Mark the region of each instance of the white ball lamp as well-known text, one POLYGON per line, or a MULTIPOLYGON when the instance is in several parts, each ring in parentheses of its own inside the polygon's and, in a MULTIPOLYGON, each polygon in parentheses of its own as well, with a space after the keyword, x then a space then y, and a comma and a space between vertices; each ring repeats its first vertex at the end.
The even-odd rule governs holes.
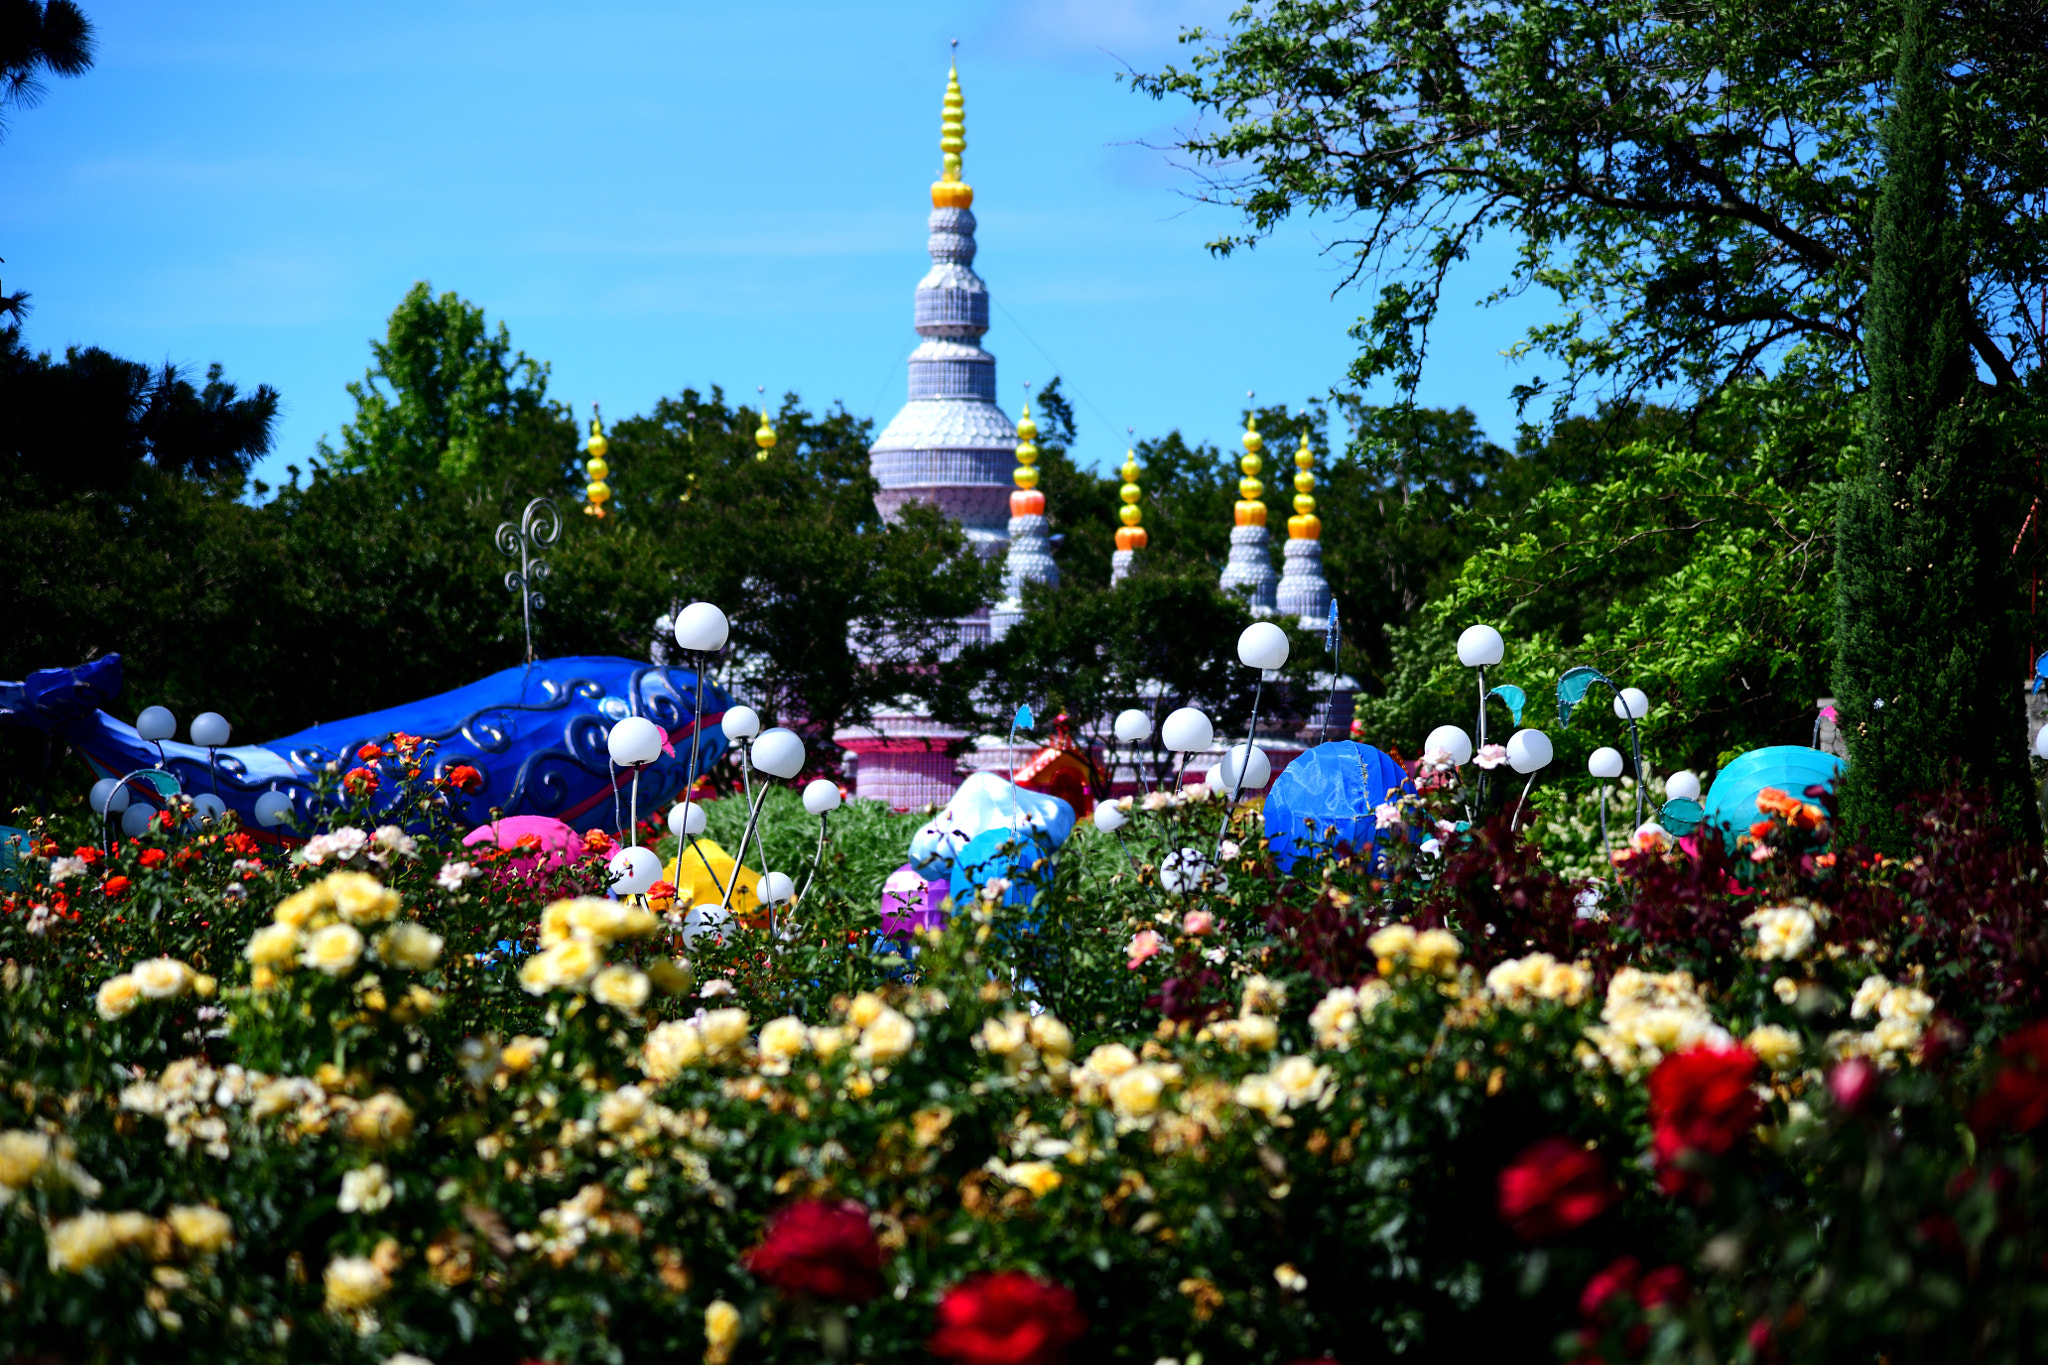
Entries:
POLYGON ((131 838, 139 838, 146 832, 156 812, 154 808, 144 804, 136 803, 129 806, 122 814, 121 827, 124 834, 131 838))
POLYGON ((169 709, 162 706, 152 706, 142 710, 135 723, 135 729, 138 737, 146 741, 159 743, 173 738, 176 726, 175 717, 169 709))
POLYGON ((226 814, 226 804, 221 798, 211 793, 202 793, 192 797, 195 824, 203 828, 210 827, 226 814))
POLYGON ((1484 668, 1499 664, 1504 656, 1504 641, 1499 631, 1492 626, 1479 624, 1465 628, 1457 641, 1457 652, 1460 663, 1466 667, 1484 668))
POLYGON ((802 801, 808 813, 822 817, 841 807, 842 797, 838 784, 827 778, 820 777, 807 784, 802 795, 802 801))
POLYGON ((761 733, 761 723, 759 715, 753 708, 743 705, 737 705, 725 711, 720 723, 723 732, 729 741, 736 742, 751 739, 761 733))
POLYGON ((661 729, 650 720, 640 716, 630 716, 616 723, 607 736, 609 753, 613 763, 622 768, 639 768, 651 763, 660 757, 665 736, 661 729))
POLYGON ((608 862, 608 872, 612 891, 621 895, 642 895, 661 878, 662 866, 659 857, 651 850, 637 845, 619 850, 608 862))
POLYGON ((1194 707, 1184 707, 1176 710, 1167 717, 1161 728, 1162 742, 1169 751, 1177 753, 1195 753, 1207 750, 1214 741, 1214 725, 1204 713, 1194 707))
POLYGON ((707 818, 702 804, 682 803, 672 808, 668 818, 668 824, 672 834, 680 840, 691 839, 702 835, 707 825, 707 818))
POLYGON ((266 827, 274 827, 285 823, 293 818, 294 810, 291 798, 283 792, 272 790, 260 794, 254 805, 254 813, 258 823, 266 827))
POLYGON ((128 808, 131 799, 125 784, 120 779, 111 777, 98 780, 91 789, 90 798, 92 808, 104 817, 119 814, 128 808))
POLYGON ((777 727, 761 733, 751 746, 750 756, 753 766, 769 776, 785 780, 794 778, 802 769, 805 759, 805 750, 802 741, 794 732, 782 727, 777 727))
POLYGON ((676 616, 673 631, 677 644, 684 649, 702 653, 714 653, 724 648, 729 638, 729 622, 722 610, 712 603, 699 601, 686 607, 676 616))
POLYGON ((1614 779, 1621 775, 1624 765, 1623 757, 1618 750, 1610 746, 1604 746, 1593 751, 1588 761, 1588 772, 1594 777, 1602 779, 1614 779))
POLYGON ((1509 764, 1517 773, 1531 774, 1547 766, 1554 757, 1553 745, 1541 730, 1524 729, 1514 732, 1506 746, 1509 764))
POLYGON ((210 749, 224 747, 228 744, 231 731, 230 723, 217 712, 205 712, 194 718, 190 726, 191 742, 196 746, 210 749))
POLYGON ((1149 714, 1141 709, 1125 709, 1116 716, 1113 726, 1115 736, 1118 741, 1127 744, 1141 743, 1150 738, 1152 731, 1152 723, 1149 714))
POLYGON ((1289 642, 1285 632, 1271 621, 1258 621, 1247 627, 1240 635, 1237 647, 1239 659, 1244 666, 1265 671, 1277 670, 1285 666, 1290 652, 1289 642))
POLYGON ((1621 688, 1613 702, 1613 710, 1616 718, 1626 720, 1632 719, 1639 721, 1647 717, 1650 705, 1647 695, 1640 689, 1633 687, 1621 688))
POLYGON ((1129 816, 1119 803, 1112 801, 1104 801, 1094 807, 1093 820, 1096 828, 1103 833, 1114 833, 1129 824, 1129 816))
POLYGON ((1689 770, 1681 770, 1672 774, 1666 781, 1666 800, 1682 800, 1699 801, 1701 797, 1702 785, 1698 775, 1689 770))
POLYGON ((1227 751, 1218 767, 1222 783, 1222 790, 1226 795, 1233 789, 1240 791, 1263 790, 1272 777, 1272 764, 1267 754, 1261 748, 1241 743, 1227 751))
POLYGON ((778 905, 786 903, 794 898, 795 891, 792 879, 782 872, 772 871, 763 875, 758 884, 757 890, 762 903, 768 905, 778 905))
POLYGON ((1439 750, 1448 755, 1455 766, 1461 767, 1471 762, 1474 755, 1474 747, 1470 736, 1460 727, 1453 725, 1442 725, 1431 731, 1425 741, 1424 751, 1439 750))

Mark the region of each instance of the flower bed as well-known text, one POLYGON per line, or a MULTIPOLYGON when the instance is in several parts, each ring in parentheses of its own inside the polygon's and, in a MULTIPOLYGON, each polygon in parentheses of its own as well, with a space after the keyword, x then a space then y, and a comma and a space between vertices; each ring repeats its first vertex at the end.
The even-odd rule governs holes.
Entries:
POLYGON ((337 828, 291 864, 228 829, 175 839, 160 829, 109 854, 43 830, 0 919, 6 1038, 0 1065, 0 1359, 381 1361, 939 1359, 969 1362, 1453 1359, 1481 1350, 1565 1359, 2028 1358, 2048 1347, 2038 1132, 2048 1116, 2048 1027, 2038 1026, 2040 866, 1959 799, 1926 816, 1919 858, 1893 865, 1825 847, 1825 814, 1791 798, 1748 836, 1774 857, 1632 849, 1604 894, 1604 917, 1498 821, 1469 830, 1435 863, 1397 841, 1382 860, 1305 861, 1282 877, 1242 826, 1207 890, 1168 896, 1152 874, 1161 852, 1214 838, 1217 807, 1192 801, 1136 814, 1131 848, 1084 829, 1030 907, 962 906, 950 930, 897 941, 875 934, 874 887, 824 878, 776 939, 751 929, 684 947, 674 917, 600 898, 602 847, 537 885, 441 834, 337 828))

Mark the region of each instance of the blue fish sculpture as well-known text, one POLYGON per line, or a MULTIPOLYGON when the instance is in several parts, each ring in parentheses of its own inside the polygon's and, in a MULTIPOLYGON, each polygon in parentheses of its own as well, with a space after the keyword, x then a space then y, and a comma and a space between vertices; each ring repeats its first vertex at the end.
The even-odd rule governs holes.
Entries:
MULTIPOLYGON (((723 755, 727 741, 718 723, 732 700, 713 684, 703 686, 703 716, 695 714, 698 679, 694 672, 615 657, 579 655, 505 669, 466 686, 404 705, 319 725, 265 743, 208 749, 164 740, 162 762, 187 794, 216 793, 253 834, 267 834, 253 814, 257 798, 272 789, 289 795, 300 836, 324 824, 313 785, 319 777, 365 765, 380 775, 378 799, 395 806, 399 781, 391 737, 400 732, 437 742, 426 776, 442 776, 465 764, 482 779, 469 791, 444 790, 457 822, 473 828, 500 814, 550 816, 581 830, 618 827, 634 774, 611 765, 606 740, 613 725, 631 715, 644 715, 664 731, 672 749, 638 772, 638 808, 643 819, 680 794, 688 782, 693 738, 698 777, 723 755), (357 751, 374 742, 387 756, 364 764, 357 751)), ((101 709, 122 690, 121 656, 109 655, 74 669, 38 670, 21 683, 0 681, 0 722, 57 734, 74 745, 100 777, 118 777, 158 765, 159 746, 101 709)), ((392 822, 418 826, 417 812, 393 813, 392 822)))

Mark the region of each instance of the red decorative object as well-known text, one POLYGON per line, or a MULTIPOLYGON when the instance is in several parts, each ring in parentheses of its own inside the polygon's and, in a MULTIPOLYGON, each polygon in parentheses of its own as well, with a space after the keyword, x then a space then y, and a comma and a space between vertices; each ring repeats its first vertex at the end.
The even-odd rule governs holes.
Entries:
POLYGON ((1552 1240, 1586 1224, 1612 1208, 1620 1197, 1598 1153, 1566 1137, 1549 1137, 1529 1146, 1499 1173, 1499 1213, 1504 1222, 1527 1244, 1552 1240))

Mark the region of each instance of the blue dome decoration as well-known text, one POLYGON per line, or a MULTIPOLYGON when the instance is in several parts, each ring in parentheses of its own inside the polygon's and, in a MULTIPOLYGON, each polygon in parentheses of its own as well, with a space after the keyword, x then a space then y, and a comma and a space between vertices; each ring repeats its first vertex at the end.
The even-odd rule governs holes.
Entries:
POLYGON ((1345 740, 1314 747, 1288 765, 1270 791, 1264 805, 1265 830, 1273 858, 1282 871, 1291 871, 1297 858, 1312 857, 1343 842, 1361 855, 1369 851, 1378 833, 1372 810, 1379 804, 1414 790, 1401 766, 1377 747, 1345 740))

